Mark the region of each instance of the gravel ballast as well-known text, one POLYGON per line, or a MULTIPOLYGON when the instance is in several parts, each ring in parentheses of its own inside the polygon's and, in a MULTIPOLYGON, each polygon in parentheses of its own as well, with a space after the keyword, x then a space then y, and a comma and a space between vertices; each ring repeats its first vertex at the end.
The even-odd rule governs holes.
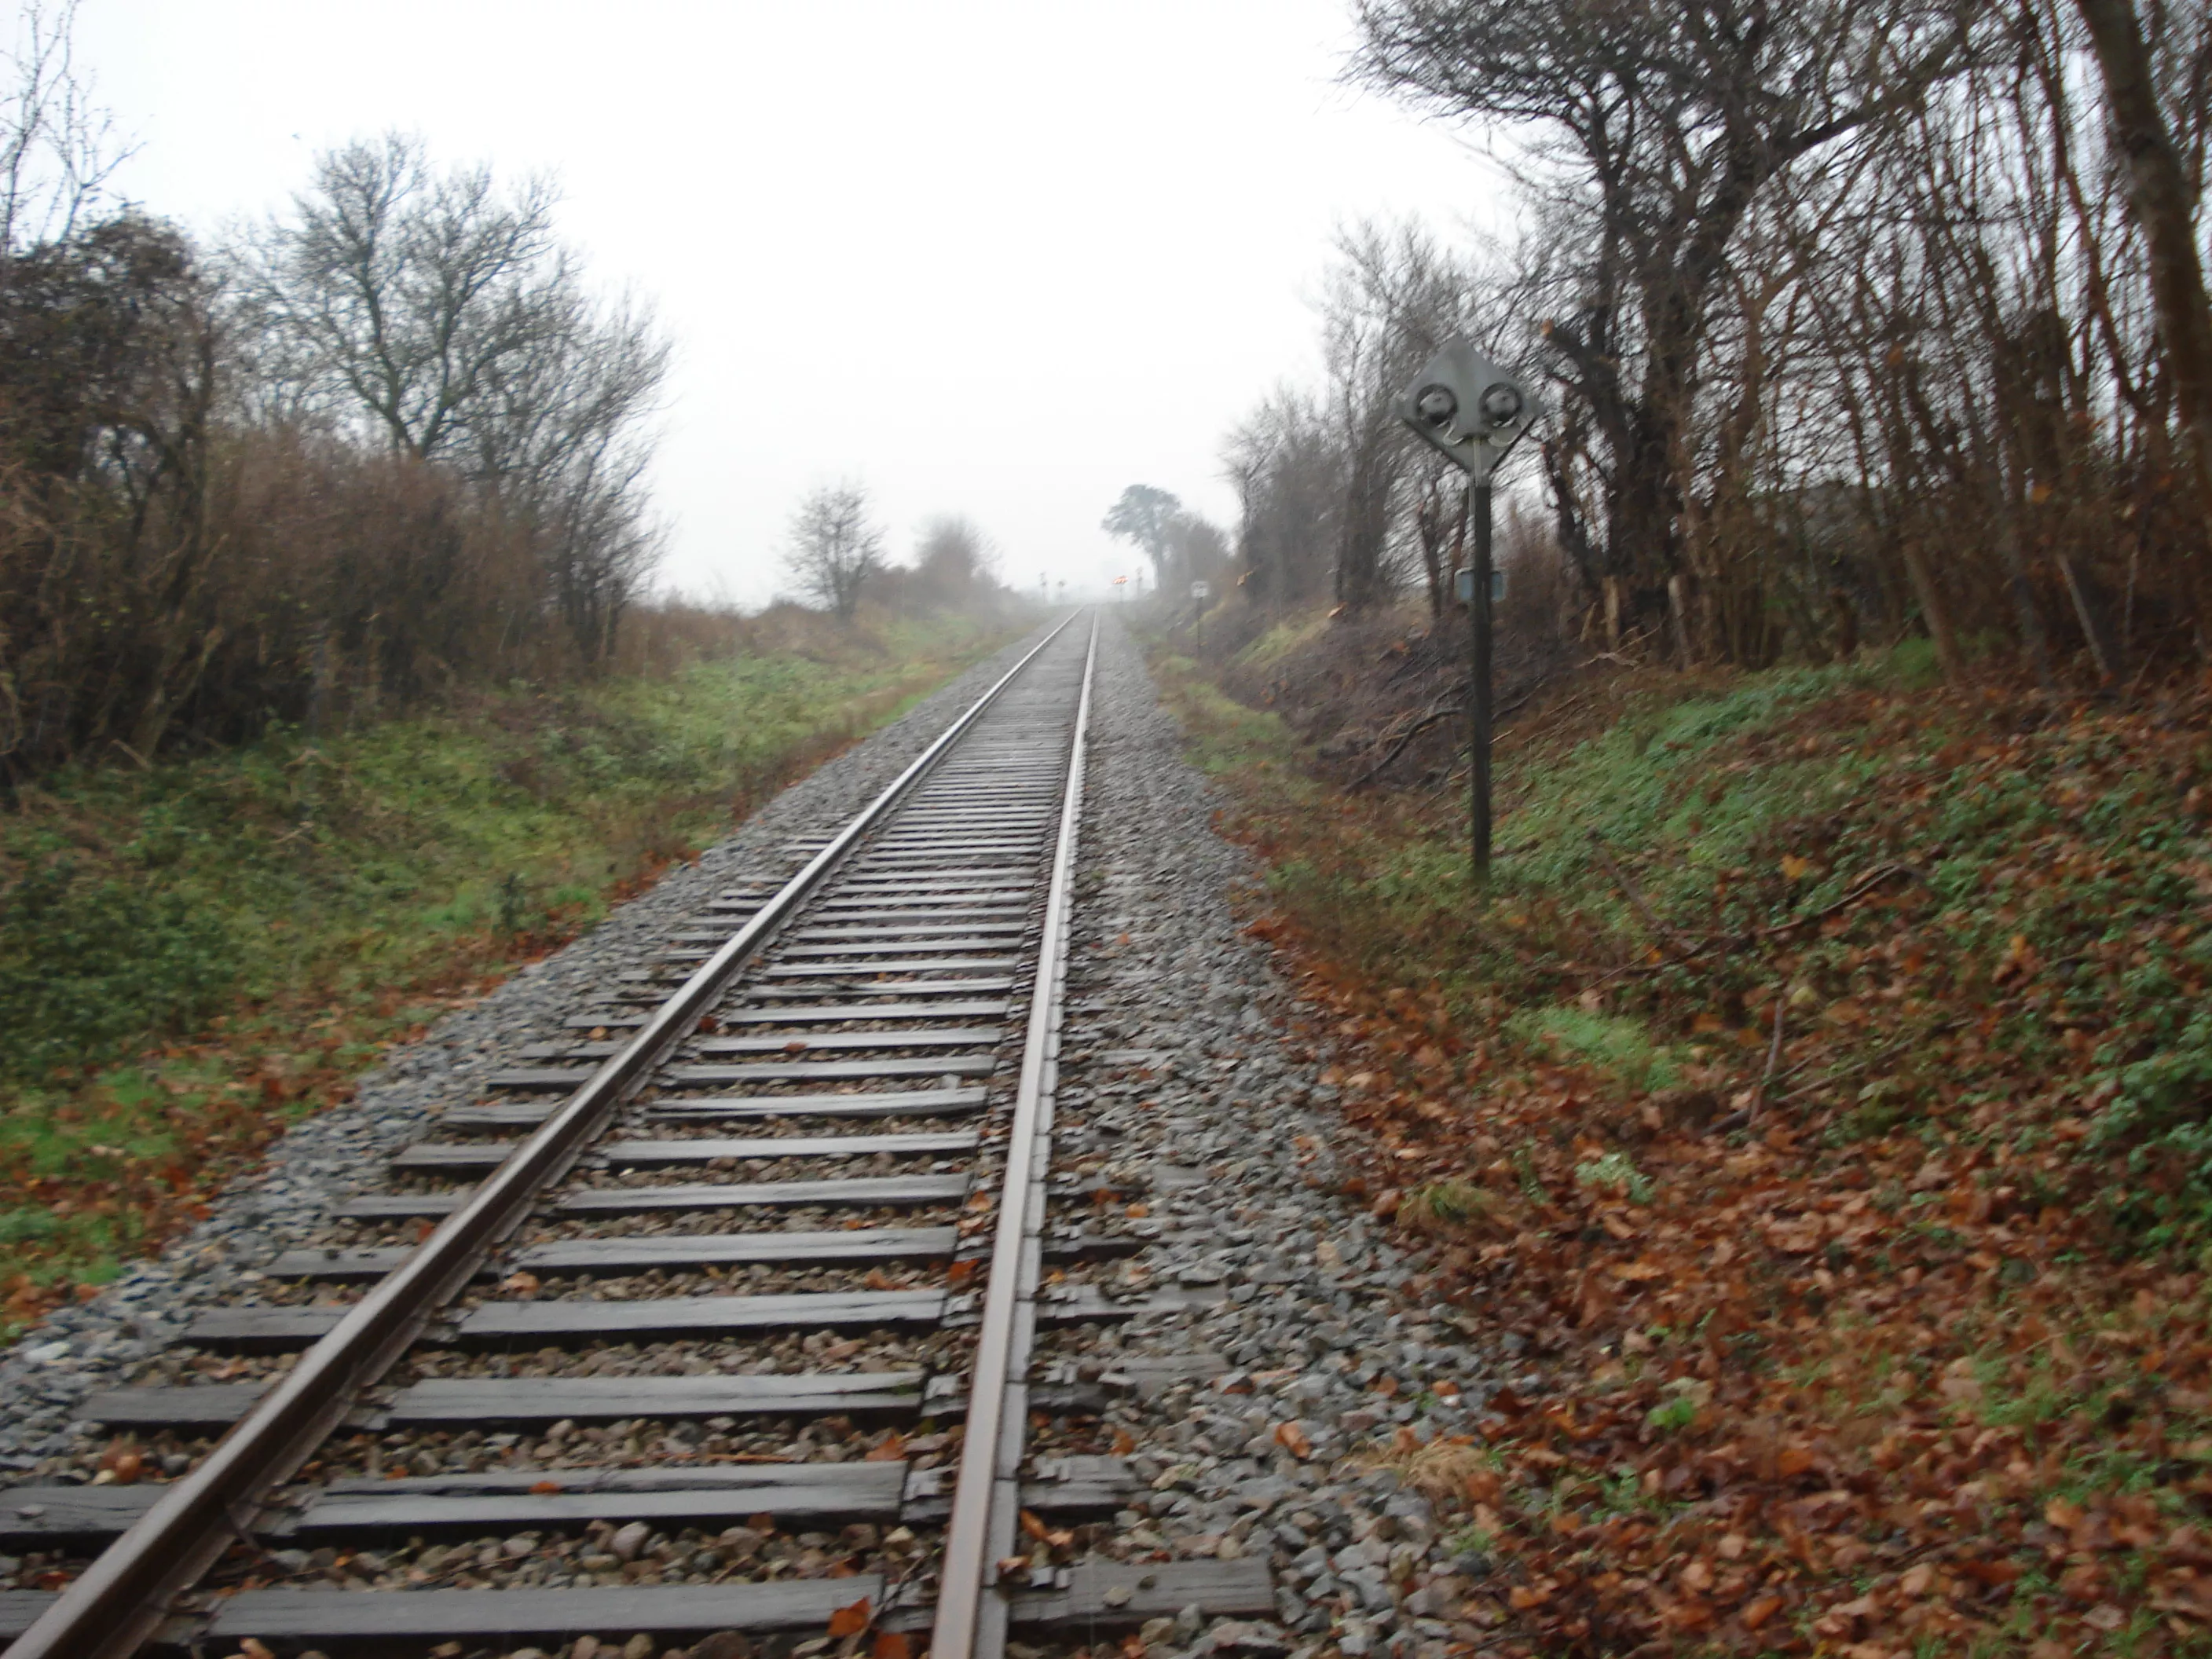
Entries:
MULTIPOLYGON (((1354 1146, 1326 1073, 1331 1058, 1269 949, 1243 930, 1240 910, 1260 872, 1210 827, 1218 802, 1157 700, 1136 647, 1110 612, 1102 630, 1060 1075, 1054 1171, 1080 1195, 1054 1200, 1056 1225, 1143 1238, 1139 1255, 1067 1267, 1063 1279, 1148 1308, 1134 1319, 1042 1331, 1036 1382, 1097 1383, 1111 1401, 1103 1418, 1040 1424, 1032 1452, 1121 1455, 1139 1477, 1141 1496, 1112 1518, 1037 1547, 1052 1561, 1093 1553, 1127 1561, 1266 1559, 1276 1583, 1277 1620, 1155 1620, 1142 1632, 1150 1659, 1228 1651, 1441 1659, 1449 1646, 1475 1641, 1488 1564, 1463 1520, 1442 1518, 1421 1482, 1449 1480, 1482 1401, 1504 1382, 1528 1387, 1510 1358, 1476 1353, 1451 1311, 1432 1302, 1363 1204, 1340 1195, 1354 1146)), ((0 1358, 0 1470, 58 1472, 101 1437, 74 1409, 84 1394, 143 1376, 161 1344, 202 1309, 254 1295, 258 1267, 278 1250, 322 1235, 326 1203, 386 1185, 382 1163, 439 1109, 479 1097, 482 1079, 528 1042, 550 1041, 620 972, 647 965, 665 933, 734 881, 781 879, 799 860, 787 843, 855 811, 1018 654, 1018 647, 962 678, 781 797, 697 861, 366 1075, 356 1102, 300 1125, 187 1236, 85 1304, 58 1313, 0 1358)), ((912 1363, 927 1343, 903 1341, 860 1364, 912 1363)), ((747 1425, 743 1449, 768 1447, 779 1425, 747 1425)))
POLYGON ((1443 1307, 1409 1294, 1419 1283, 1364 1207, 1340 1195, 1352 1133, 1339 1114, 1325 1037, 1302 1029, 1302 1010, 1270 949, 1243 931, 1238 913, 1261 874, 1249 854, 1213 834, 1214 790, 1188 763, 1132 641, 1110 623, 1102 641, 1060 1093, 1055 1166, 1129 1178, 1135 1202, 1098 1206, 1153 1241, 1145 1254, 1093 1273, 1131 1298, 1192 1304, 1118 1326, 1050 1332, 1040 1340, 1045 1376, 1102 1380, 1116 1396, 1090 1450, 1123 1450, 1149 1492, 1117 1516, 1106 1552, 1127 1560, 1265 1556, 1273 1567, 1280 1626, 1158 1621, 1144 1632, 1152 1656, 1219 1650, 1382 1652, 1431 1659, 1481 1634, 1461 1611, 1490 1568, 1460 1522, 1447 1524, 1414 1484, 1475 1455, 1455 1443, 1499 1381, 1443 1307))
POLYGON ((258 1299, 258 1269, 281 1250, 324 1238, 325 1206, 356 1192, 386 1189, 385 1162, 396 1149, 422 1138, 434 1111, 481 1097, 484 1077, 508 1065, 523 1045, 571 1037, 564 1021, 580 1008, 601 1001, 619 973, 647 968, 663 954, 665 934, 697 915, 725 888, 750 882, 781 883, 805 860, 788 843, 835 825, 866 804, 1042 635, 1034 635, 964 672, 890 724, 790 787, 693 862, 676 869, 566 949, 526 967, 475 1005, 442 1018, 421 1041, 392 1051, 360 1080, 355 1100, 300 1123, 271 1146, 261 1167, 221 1194, 210 1215, 154 1259, 133 1265, 91 1301, 56 1311, 0 1355, 0 1475, 21 1475, 77 1448, 95 1425, 76 1425, 75 1406, 88 1394, 118 1385, 204 1309, 258 1299))

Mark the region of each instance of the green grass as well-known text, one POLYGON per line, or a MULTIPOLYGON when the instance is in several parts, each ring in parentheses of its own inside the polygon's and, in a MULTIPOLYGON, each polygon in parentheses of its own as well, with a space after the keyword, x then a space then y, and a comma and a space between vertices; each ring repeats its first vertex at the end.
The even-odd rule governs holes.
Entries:
POLYGON ((1639 1205, 1648 1205, 1655 1195, 1651 1182, 1639 1171, 1627 1154, 1615 1151, 1577 1164, 1576 1170, 1577 1185, 1607 1193, 1639 1205))
MULTIPOLYGON (((1670 1047, 1630 1012, 1552 1006, 1553 994, 1575 981, 1552 970, 1583 947, 1617 955, 1645 949, 1644 925, 1591 850, 1601 841, 1662 915, 1704 903, 1719 874, 1763 861, 1759 845, 1789 821, 1848 804, 1878 763, 1859 754, 1827 752, 1716 772, 1714 752, 1853 687, 1890 683, 1900 672, 1884 660, 1850 668, 1794 669, 1744 677, 1717 694, 1642 696, 1611 726, 1564 753, 1502 756, 1498 771, 1500 855, 1489 888, 1473 890, 1453 803, 1342 796, 1311 777, 1304 745, 1277 715, 1235 702, 1182 659, 1163 655, 1155 665, 1186 727, 1195 762, 1233 783, 1253 810, 1245 819, 1272 860, 1271 881, 1290 909, 1324 931, 1335 953, 1400 982, 1437 981, 1464 1006, 1516 1010, 1514 1035, 1554 1054, 1607 1067, 1635 1087, 1664 1087, 1674 1077, 1670 1047)), ((1845 878, 1838 874, 1768 893, 1771 882, 1739 896, 1722 921, 1757 924, 1835 897, 1845 878)))
MULTIPOLYGON (((1344 793, 1322 781, 1310 750, 1275 714, 1235 702, 1188 660, 1162 652, 1154 665, 1199 764, 1226 782, 1237 802, 1237 827, 1263 854, 1279 907, 1327 957, 1376 984, 1437 988, 1465 1030, 1497 1031, 1526 1055, 1583 1064, 1631 1092, 1665 1089, 1725 1060, 1757 1068, 1779 993, 1793 1042, 1853 999, 1881 1021, 1790 1082, 1836 1107, 1821 1130, 1831 1146, 1924 1132, 2031 1085, 2085 1101, 2088 1152, 2127 1162, 2091 1199, 2120 1237, 2149 1249, 2212 1244, 2212 938, 2201 897, 2212 846, 2181 800, 2212 773, 2203 722, 2157 718, 2148 707, 2084 708, 2057 720, 2028 718, 2012 693, 1936 691, 1924 643, 1849 664, 1693 678, 1651 674, 1622 680, 1574 735, 1507 729, 1497 763, 1498 858, 1487 887, 1471 884, 1455 791, 1344 793), (1887 867, 1903 870, 1832 927, 1770 932, 1828 910, 1887 867), (1683 963, 1682 946, 1766 938, 1775 945, 1703 947, 1683 963), (1942 1059, 1971 1025, 1967 1069, 1942 1059), (1892 899, 1912 919, 1902 930, 1881 922, 1892 899)), ((1283 673, 1310 624, 1285 623, 1261 639, 1283 673)))
MULTIPOLYGON (((1656 844, 1668 847, 1669 864, 1641 878, 1655 901, 1709 889, 1714 872, 1744 862, 1754 844, 1785 818, 1847 801, 1875 762, 1829 753, 1743 769, 1715 785, 1709 757, 1720 745, 1856 684, 1879 684, 1896 675, 1887 661, 1849 668, 1795 669, 1745 677, 1725 692, 1683 699, 1647 696, 1600 735, 1537 763, 1504 758, 1499 766, 1502 855, 1480 905, 1507 932, 1529 923, 1528 907, 1552 905, 1568 894, 1610 933, 1633 933, 1639 925, 1626 897, 1595 872, 1589 847, 1594 836, 1629 865, 1656 844)), ((1219 775, 1265 775, 1262 805, 1268 811, 1322 811, 1346 817, 1345 857, 1332 869, 1300 858, 1278 868, 1275 879, 1285 886, 1355 886, 1377 935, 1433 939, 1437 923, 1462 921, 1473 907, 1465 854, 1454 834, 1407 835, 1401 822, 1370 827, 1328 789, 1304 775, 1304 748, 1279 716, 1233 702, 1182 659, 1164 655, 1155 663, 1184 720, 1196 763, 1219 775)), ((1288 624, 1262 639, 1289 649, 1303 634, 1288 624)), ((1795 895, 1806 903, 1820 902, 1823 888, 1795 895)), ((1458 977, 1495 979, 1489 970, 1458 977)))
POLYGON ((689 854, 795 774, 883 721, 1005 640, 1004 631, 949 619, 856 636, 824 660, 789 653, 701 664, 672 678, 550 694, 520 686, 439 717, 393 721, 309 744, 297 730, 275 729, 250 747, 151 769, 86 768, 40 781, 0 811, 0 1285, 21 1318, 58 1284, 99 1282, 205 1195, 206 1185, 289 1116, 343 1093, 343 1078, 462 996, 596 921, 629 884, 689 854))
POLYGON ((1291 658, 1325 632, 1330 623, 1326 613, 1316 612, 1279 620, 1236 654, 1232 665, 1241 669, 1261 668, 1291 658))
MULTIPOLYGON (((1411 1188, 1397 1211, 1437 1264, 1433 1294, 1539 1322, 1579 1308, 1588 1329, 1559 1331, 1559 1395, 1589 1425, 1576 1367, 1612 1352, 1609 1311, 1585 1297, 1612 1245, 1660 1266, 1670 1289, 1619 1291, 1622 1319, 1642 1330, 1647 1373, 1624 1362, 1609 1385, 1642 1389, 1643 1447, 1742 1441, 1747 1423, 1789 1421, 1856 1453, 1850 1485, 1903 1514, 1927 1465, 1885 1462, 1864 1443, 1870 1428, 1920 1456, 1918 1420, 1985 1459, 2000 1522, 1960 1521, 2002 1554, 2012 1520, 2149 1495, 2165 1526, 2190 1514, 2189 1485, 2203 1471, 2203 1273, 2212 1264, 2212 701, 2200 679, 2053 705, 1996 670, 1966 686, 1942 685, 1924 645, 1844 665, 1750 673, 1593 672, 1500 734, 1493 879, 1477 888, 1467 872, 1463 784, 1348 793, 1326 781, 1357 769, 1263 711, 1234 705, 1188 663, 1155 662, 1198 762, 1224 781, 1223 823, 1261 854, 1274 900, 1253 930, 1283 943, 1345 1018, 1342 1030, 1368 1035, 1363 1068, 1395 1073, 1361 1109, 1510 1205, 1512 1188, 1567 1246, 1548 1277, 1538 1251, 1490 1271, 1480 1240, 1447 1224, 1469 1205, 1438 1183, 1411 1188), (1685 1390, 1678 1358, 1706 1341, 1721 1371, 1710 1401, 1685 1390), (1848 1231, 1792 1241, 1796 1216, 1818 1211, 1858 1217, 1848 1231), (1601 1232, 1602 1205, 1625 1199, 1652 1218, 1613 1217, 1601 1232)), ((1291 628, 1260 694, 1309 708, 1291 628)), ((2046 1630, 2058 1616, 2049 1580, 2029 1575, 2014 1599, 2046 1630)), ((1603 1507, 1633 1500, 1560 1471, 1545 1477, 1553 1503, 1596 1492, 1603 1507)), ((2082 1650, 2152 1650, 2149 1613, 2082 1650)), ((2124 1607, 2147 1595, 2133 1557, 2112 1562, 2114 1597, 2124 1607)), ((1545 1426, 1516 1429, 1560 1453, 1573 1448, 1545 1426)), ((1584 1371, 1583 1395, 1608 1386, 1603 1367, 1584 1371)))
POLYGON ((1482 1219, 1495 1207, 1495 1199, 1482 1188, 1463 1180, 1449 1179, 1422 1185, 1405 1193, 1396 1214, 1400 1224, 1413 1231, 1448 1231, 1482 1219))
POLYGON ((1508 1018, 1504 1029, 1523 1041, 1559 1058, 1598 1065, 1637 1089, 1668 1087, 1675 1082, 1678 1073, 1668 1056, 1653 1043, 1642 1022, 1632 1017, 1595 1012, 1571 1005, 1524 1010, 1508 1018))

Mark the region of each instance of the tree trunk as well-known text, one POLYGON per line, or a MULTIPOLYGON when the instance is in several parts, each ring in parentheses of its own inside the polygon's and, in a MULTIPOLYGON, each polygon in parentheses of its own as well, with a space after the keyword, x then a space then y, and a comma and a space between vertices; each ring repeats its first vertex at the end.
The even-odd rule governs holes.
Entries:
MULTIPOLYGON (((2132 0, 2075 0, 2102 70, 2108 112, 2130 170, 2130 201, 2144 234, 2158 330, 2187 445, 2194 464, 2200 504, 2212 508, 2212 306, 2208 301, 2194 226, 2195 197, 2158 98, 2148 49, 2132 0)), ((2191 584, 2200 606, 2209 599, 2201 543, 2191 584)))
POLYGON ((2081 583, 2075 565, 2070 557, 2063 553, 2056 555, 2054 561, 2060 571, 2100 680, 2109 685, 2116 679, 2116 667, 2081 583))
POLYGON ((1337 602, 1356 611, 1373 605, 1383 598, 1382 558, 1389 534, 1391 499, 1396 482, 1395 470, 1386 447, 1390 432, 1378 424, 1364 434, 1351 459, 1344 503, 1345 517, 1339 543, 1335 590, 1337 602))
POLYGON ((2041 612, 2035 601, 2022 544, 2018 512, 2009 500, 2002 477, 1992 465, 1985 470, 1987 500, 1992 515, 1996 549, 2002 567, 2023 646, 2044 696, 2055 700, 2058 692, 2041 612))
POLYGON ((1431 623, 1440 622, 1443 615, 1446 591, 1451 577, 1443 566, 1443 544, 1445 540, 1448 510, 1441 489, 1432 482, 1415 510, 1415 526, 1423 565, 1431 623))
POLYGON ((1948 683, 1955 685, 1962 682, 1965 673, 1949 614, 1923 550, 1909 530, 1900 539, 1900 553, 1934 647, 1941 671, 1948 683))

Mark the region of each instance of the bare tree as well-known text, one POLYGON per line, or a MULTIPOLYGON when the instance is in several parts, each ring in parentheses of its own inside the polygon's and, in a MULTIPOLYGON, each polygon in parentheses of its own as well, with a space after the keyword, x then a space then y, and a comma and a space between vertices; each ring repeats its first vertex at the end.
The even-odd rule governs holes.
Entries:
POLYGON ((1164 593, 1194 580, 1212 578, 1224 572, 1229 562, 1229 541, 1217 526, 1185 508, 1175 495, 1153 486, 1137 484, 1127 487, 1102 524, 1110 535, 1135 543, 1147 556, 1153 567, 1156 587, 1164 593))
POLYGON ((1341 233, 1318 307, 1325 378, 1316 394, 1279 390, 1231 434, 1224 453, 1224 469, 1238 491, 1242 507, 1238 547, 1248 596, 1262 604, 1296 602, 1330 591, 1337 602, 1354 611, 1383 600, 1419 568, 1425 569, 1432 606, 1442 607, 1440 544, 1433 532, 1444 519, 1416 511, 1411 528, 1404 521, 1416 498, 1435 494, 1431 472, 1393 413, 1393 398, 1423 362, 1454 334, 1474 333, 1495 350, 1505 313, 1495 304, 1476 302, 1495 286, 1416 222, 1394 226, 1356 225, 1341 233))
MULTIPOLYGON (((1358 76, 1486 131, 1510 165, 1526 232, 1504 266, 1455 276, 1480 294, 1459 319, 1503 317, 1543 338, 1535 357, 1562 392, 1539 446, 1557 548, 1583 590, 1569 626, 1613 647, 1758 665, 1790 651, 1817 660, 1924 631, 1946 675, 1966 674, 1974 645, 2009 637, 2045 688, 2057 689, 2075 657, 2109 688, 2129 683, 2130 659, 2212 647, 2212 574, 2198 465, 2212 367, 2198 209, 2212 147, 2212 9, 2142 0, 1696 0, 1672 8, 1596 0, 1363 0, 1358 76)), ((1323 382, 1272 394, 1231 437, 1223 459, 1243 506, 1237 541, 1245 592, 1265 605, 1335 594, 1352 605, 1419 567, 1436 602, 1457 528, 1449 499, 1391 447, 1386 399, 1423 340, 1453 322, 1454 258, 1423 257, 1419 237, 1347 236, 1322 307, 1323 382)))
POLYGON ((1224 469, 1240 496, 1237 551, 1248 598, 1262 605, 1294 605, 1315 599, 1328 589, 1337 542, 1336 526, 1343 499, 1343 457, 1318 400, 1304 392, 1279 387, 1231 433, 1223 448, 1224 469))
POLYGON ((971 520, 959 514, 940 514, 923 524, 915 550, 914 563, 917 582, 928 597, 940 603, 958 605, 973 597, 978 588, 994 586, 995 547, 971 520))
POLYGON ((364 420, 394 448, 421 459, 443 459, 470 447, 473 425, 491 415, 486 397, 558 333, 575 278, 552 230, 555 191, 542 179, 502 193, 484 167, 435 172, 419 138, 392 132, 374 140, 356 140, 318 155, 310 186, 294 197, 289 210, 259 227, 241 251, 245 291, 276 355, 267 367, 298 386, 302 400, 343 421, 364 420))
POLYGON ((92 102, 88 84, 79 76, 74 62, 73 37, 78 0, 51 5, 30 0, 18 10, 15 43, 6 59, 13 81, 0 99, 0 272, 24 246, 68 240, 101 199, 112 173, 133 152, 117 140, 111 115, 92 102))
POLYGON ((1461 473, 1447 461, 1425 465, 1414 506, 1414 535, 1420 557, 1428 606, 1432 621, 1443 620, 1453 569, 1458 568, 1468 524, 1470 500, 1461 473))
POLYGON ((1185 510, 1172 516, 1166 528, 1167 564, 1177 582, 1218 579, 1225 571, 1230 561, 1229 539, 1218 527, 1200 514, 1185 510))
POLYGON ((1361 0, 1359 77, 1451 118, 1513 123, 1528 140, 1527 173, 1549 197, 1559 304, 1545 329, 1564 386, 1601 445, 1605 535, 1599 553, 1606 574, 1662 593, 1680 565, 1680 462, 1738 236, 1763 193, 1779 174, 1819 152, 1872 134, 1967 57, 1966 19, 1984 10, 1972 0, 1806 0, 1782 8, 1757 0, 1703 0, 1684 6, 1616 5, 1609 0, 1539 0, 1503 8, 1457 0, 1361 0))
POLYGON ((621 615, 647 580, 662 551, 663 536, 650 511, 645 482, 659 434, 648 421, 658 410, 671 350, 647 308, 631 299, 602 304, 573 285, 546 306, 538 349, 493 364, 468 427, 468 448, 457 459, 466 474, 494 489, 503 509, 531 529, 563 619, 587 660, 602 661, 611 650, 621 615))
POLYGON ((865 581, 882 566, 883 532, 870 521, 865 490, 854 483, 821 486, 806 495, 793 520, 784 565, 805 595, 829 608, 841 619, 850 620, 857 608, 865 581))
POLYGON ((1322 345, 1328 386, 1326 405, 1343 459, 1334 578, 1337 602, 1356 610, 1380 601, 1393 589, 1400 573, 1390 568, 1394 525, 1403 503, 1401 489, 1414 447, 1393 412, 1393 398, 1420 365, 1455 333, 1474 331, 1468 273, 1417 223, 1391 228, 1362 223, 1341 234, 1322 302, 1322 345))
POLYGON ((0 288, 0 479, 5 485, 5 545, 0 545, 0 757, 20 744, 35 753, 67 753, 97 741, 122 741, 141 757, 152 754, 222 637, 202 602, 217 542, 209 521, 220 340, 204 281, 183 237, 172 228, 126 214, 18 251, 0 288), (7 717, 7 706, 32 702, 28 730, 7 717))
POLYGON ((2197 471, 2200 495, 2212 503, 2212 305, 2209 305, 2197 238, 2196 216, 2203 180, 2191 178, 2160 102, 2153 60, 2133 0, 2076 0, 2101 70, 2115 143, 2129 172, 2130 204, 2148 245, 2149 277, 2159 332, 2181 423, 2197 471))
POLYGON ((116 156, 70 64, 72 5, 59 0, 21 13, 11 88, 0 64, 0 774, 13 778, 114 750, 148 763, 165 744, 234 741, 343 698, 353 711, 408 706, 468 682, 493 683, 600 664, 660 544, 643 483, 667 349, 641 305, 594 297, 551 238, 543 186, 502 193, 482 170, 435 173, 410 142, 354 145, 325 157, 300 204, 245 247, 210 259, 179 229, 102 200, 116 156))
POLYGON ((242 321, 258 343, 259 395, 278 412, 296 411, 382 442, 400 454, 449 465, 488 489, 536 540, 559 611, 586 661, 605 659, 623 610, 647 577, 661 546, 641 491, 670 350, 647 309, 628 299, 608 304, 592 296, 552 229, 556 192, 542 179, 506 191, 483 167, 436 170, 415 137, 393 134, 341 146, 318 157, 311 185, 244 241, 236 256, 242 321))

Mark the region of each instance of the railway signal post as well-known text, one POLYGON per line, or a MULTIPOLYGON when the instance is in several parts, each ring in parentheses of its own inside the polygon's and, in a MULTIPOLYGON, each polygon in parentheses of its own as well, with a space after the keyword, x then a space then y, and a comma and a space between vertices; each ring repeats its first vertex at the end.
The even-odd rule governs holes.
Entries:
POLYGON ((1529 388, 1480 354, 1464 339, 1455 339, 1433 356, 1399 398, 1396 412, 1417 434, 1468 473, 1474 534, 1472 568, 1457 574, 1470 605, 1469 750, 1472 871, 1478 884, 1487 880, 1492 860, 1490 763, 1492 714, 1492 605, 1494 593, 1492 549, 1492 482, 1496 465, 1535 417, 1537 403, 1529 388))

